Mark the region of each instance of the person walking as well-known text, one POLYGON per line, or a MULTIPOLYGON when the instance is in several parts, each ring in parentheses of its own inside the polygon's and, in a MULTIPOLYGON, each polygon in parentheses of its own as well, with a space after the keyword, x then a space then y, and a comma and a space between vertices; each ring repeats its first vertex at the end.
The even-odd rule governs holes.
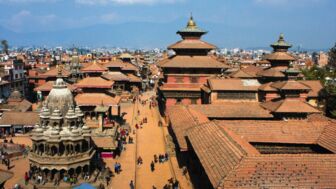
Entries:
POLYGON ((150 165, 152 173, 153 171, 154 173, 155 167, 155 165, 153 161, 152 161, 150 165))
POLYGON ((130 187, 130 189, 134 189, 135 188, 134 185, 133 180, 131 180, 129 185, 130 187))
POLYGON ((24 176, 25 184, 26 185, 27 185, 29 180, 29 177, 27 172, 26 171, 24 176))
POLYGON ((140 155, 137 160, 137 164, 140 165, 144 162, 143 161, 140 155))

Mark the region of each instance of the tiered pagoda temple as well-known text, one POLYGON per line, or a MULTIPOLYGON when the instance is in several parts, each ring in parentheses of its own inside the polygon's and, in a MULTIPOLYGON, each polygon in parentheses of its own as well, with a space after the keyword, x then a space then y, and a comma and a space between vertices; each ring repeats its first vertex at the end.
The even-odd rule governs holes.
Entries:
POLYGON ((272 81, 285 80, 293 78, 297 78, 300 72, 289 67, 291 62, 296 60, 296 58, 292 55, 288 53, 288 49, 293 46, 292 45, 286 42, 283 34, 280 34, 279 39, 274 43, 270 45, 273 49, 273 53, 270 54, 265 57, 265 60, 269 61, 271 66, 271 67, 263 70, 257 73, 257 74, 260 78, 261 82, 267 82, 272 81))
POLYGON ((163 84, 159 89, 159 97, 163 106, 169 106, 181 103, 184 104, 201 104, 201 87, 207 80, 211 76, 221 74, 228 67, 209 54, 210 51, 217 48, 213 45, 201 40, 201 37, 207 32, 197 26, 197 25, 191 16, 186 27, 177 32, 183 39, 169 46, 168 49, 174 51, 175 55, 169 57, 163 60, 159 64, 164 74, 163 84))

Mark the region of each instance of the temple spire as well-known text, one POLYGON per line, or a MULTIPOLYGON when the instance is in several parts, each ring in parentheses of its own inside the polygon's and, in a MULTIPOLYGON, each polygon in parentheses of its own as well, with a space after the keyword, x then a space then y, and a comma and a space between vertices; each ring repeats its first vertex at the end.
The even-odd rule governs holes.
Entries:
POLYGON ((202 29, 197 26, 195 21, 194 20, 193 15, 191 14, 186 27, 178 31, 177 30, 177 34, 182 35, 180 36, 184 39, 189 38, 202 38, 200 37, 208 32, 202 29))
POLYGON ((275 43, 271 44, 271 46, 274 50, 275 52, 278 51, 287 51, 291 46, 292 48, 292 45, 286 42, 284 38, 284 34, 282 33, 280 33, 279 38, 275 43))

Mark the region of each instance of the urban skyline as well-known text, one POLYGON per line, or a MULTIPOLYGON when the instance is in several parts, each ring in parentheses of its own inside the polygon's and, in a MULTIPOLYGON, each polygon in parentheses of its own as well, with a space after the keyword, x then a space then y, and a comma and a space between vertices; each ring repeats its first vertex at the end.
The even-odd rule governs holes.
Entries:
POLYGON ((68 1, 60 0, 47 1, 43 0, 26 0, 22 1, 14 0, 2 0, 0 9, 2 13, 0 17, 0 39, 7 39, 12 46, 30 45, 69 46, 73 45, 82 46, 116 46, 130 48, 164 48, 179 37, 173 33, 177 30, 185 26, 185 20, 192 12, 199 26, 210 33, 204 38, 222 48, 233 48, 237 47, 244 48, 267 47, 274 37, 280 33, 284 33, 287 39, 294 43, 294 50, 299 46, 304 49, 327 49, 334 45, 336 29, 336 16, 333 11, 336 7, 336 2, 329 0, 300 0, 296 1, 276 0, 227 1, 223 2, 214 0, 210 1, 172 0, 159 1, 153 0, 101 0, 97 1, 83 0, 68 1))

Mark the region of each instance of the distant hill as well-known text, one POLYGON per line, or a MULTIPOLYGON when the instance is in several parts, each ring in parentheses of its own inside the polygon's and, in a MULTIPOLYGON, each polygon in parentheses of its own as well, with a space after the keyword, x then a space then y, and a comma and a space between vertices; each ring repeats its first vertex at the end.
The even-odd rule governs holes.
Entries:
MULTIPOLYGON (((45 46, 67 46, 78 45, 98 47, 104 46, 115 47, 138 48, 153 48, 155 47, 164 48, 180 39, 180 37, 175 32, 185 26, 187 21, 178 21, 163 23, 134 22, 115 24, 99 24, 87 27, 64 30, 60 31, 27 33, 17 33, 4 28, 0 26, 0 39, 8 39, 10 46, 25 46, 30 45, 45 46)), ((198 26, 210 32, 203 39, 221 48, 233 48, 238 47, 242 48, 257 47, 267 47, 277 39, 280 32, 284 32, 286 39, 295 46, 291 50, 296 50, 297 46, 293 40, 302 41, 307 41, 302 36, 293 33, 290 29, 287 31, 278 31, 274 28, 270 27, 265 28, 261 27, 255 27, 240 25, 221 24, 206 22, 207 23, 197 22, 198 26), (291 37, 289 40, 287 36, 291 37)), ((310 44, 318 44, 318 38, 314 39, 309 39, 310 44)))

